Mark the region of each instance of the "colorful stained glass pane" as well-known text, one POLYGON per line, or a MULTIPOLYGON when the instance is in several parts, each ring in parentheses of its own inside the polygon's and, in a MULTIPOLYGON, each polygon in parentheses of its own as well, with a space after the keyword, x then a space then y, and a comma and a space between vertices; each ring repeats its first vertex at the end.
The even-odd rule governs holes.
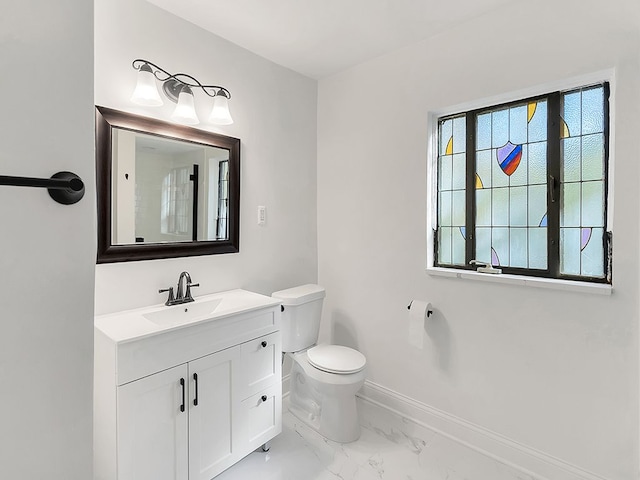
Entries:
POLYGON ((532 142, 547 141, 547 101, 540 101, 536 103, 536 107, 533 116, 528 123, 528 142, 532 142))
POLYGON ((528 143, 527 153, 528 179, 529 184, 546 184, 547 178, 547 142, 528 143))
POLYGON ((593 228, 589 227, 585 227, 581 228, 581 248, 580 246, 581 251, 584 250, 589 243, 592 234, 593 228))
POLYGON ((581 92, 577 91, 563 95, 563 102, 562 115, 570 136, 579 136, 581 133, 581 92))
POLYGON ((504 173, 497 158, 497 149, 491 150, 492 154, 492 162, 491 160, 492 167, 492 173, 491 177, 492 181, 491 186, 495 188, 496 187, 505 187, 509 185, 509 176, 504 173))
POLYGON ((561 196, 560 227, 579 227, 581 219, 580 212, 580 208, 581 192, 580 183, 562 184, 561 196))
POLYGON ((522 147, 522 155, 520 163, 516 170, 510 175, 509 180, 510 186, 522 186, 527 185, 528 181, 528 164, 527 160, 528 154, 528 145, 524 144, 522 147))
POLYGON ((479 190, 476 190, 476 226, 491 226, 491 197, 492 197, 490 189, 483 189, 479 190))
POLYGON ((504 109, 492 112, 492 147, 496 148, 504 146, 509 140, 509 109, 504 109))
POLYGON ((466 121, 464 117, 458 117, 453 120, 453 154, 464 152, 466 148, 466 128, 465 121, 466 121))
POLYGON ((527 268, 528 264, 527 243, 527 228, 510 228, 510 266, 522 268, 527 268))
POLYGON ((452 226, 452 194, 450 191, 447 191, 439 193, 438 214, 438 224, 441 226, 452 226))
POLYGON ((453 170, 452 187, 454 190, 459 189, 464 189, 466 184, 466 165, 465 156, 464 152, 459 154, 453 154, 453 170))
POLYGON ((596 88, 587 89, 582 91, 582 135, 596 133, 604 132, 603 92, 603 87, 598 87, 596 88))
POLYGON ((547 227, 548 225, 548 215, 546 212, 545 214, 540 221, 539 226, 542 227, 547 227))
POLYGON ((567 124, 564 120, 565 119, 561 119, 560 122, 561 126, 560 131, 560 138, 564 139, 570 137, 571 135, 569 128, 567 124))
POLYGON ((452 263, 456 265, 464 265, 466 260, 465 253, 465 241, 463 237, 454 229, 452 232, 452 263))
POLYGON ((581 137, 573 137, 561 140, 561 150, 562 160, 561 181, 566 182, 574 182, 580 180, 581 156, 581 137))
POLYGON ((452 189, 453 161, 453 157, 450 155, 446 155, 440 157, 438 168, 438 191, 447 191, 452 189))
POLYGON ((482 182, 483 188, 491 188, 492 184, 492 161, 491 150, 484 150, 476 152, 476 174, 480 177, 482 182))
POLYGON ((492 190, 492 224, 494 227, 499 226, 509 226, 509 188, 497 188, 492 190))
POLYGON ((529 240, 528 247, 528 265, 530 269, 541 269, 543 270, 547 268, 547 228, 538 227, 536 228, 529 228, 528 231, 529 240))
POLYGON ((582 185, 582 217, 581 226, 588 227, 586 226, 600 227, 604 225, 603 211, 602 207, 604 200, 604 196, 603 181, 593 181, 591 182, 584 182, 582 185))
POLYGON ((491 227, 481 227, 476 229, 476 260, 487 263, 491 262, 491 227))
POLYGON ((538 227, 541 218, 543 217, 547 210, 547 194, 546 185, 532 185, 528 187, 528 199, 527 203, 528 213, 528 223, 530 227, 538 227))
POLYGON ((580 228, 561 228, 560 245, 560 267, 561 273, 571 275, 580 275, 580 239, 581 233, 580 228))
POLYGON ((509 108, 509 141, 514 144, 523 144, 527 142, 527 118, 528 112, 527 105, 522 105, 520 106, 509 108))
POLYGON ((531 102, 527 104, 527 122, 531 121, 534 115, 537 108, 537 102, 531 102))
POLYGON ((465 200, 465 191, 453 191, 452 194, 453 209, 452 226, 461 226, 465 225, 465 209, 466 205, 465 200))
POLYGON ((440 125, 440 149, 439 151, 440 155, 445 155, 449 142, 452 138, 453 134, 453 119, 448 119, 441 122, 440 125))
POLYGON ((453 153, 453 137, 454 136, 450 137, 447 143, 445 153, 447 155, 452 155, 453 153))
POLYGON ((498 254, 494 248, 492 246, 491 251, 491 265, 495 266, 499 266, 502 265, 500 261, 498 254))
POLYGON ((438 231, 439 238, 438 239, 438 261, 443 264, 451 264, 452 256, 452 227, 440 227, 438 231))
POLYGON ((477 117, 476 130, 476 149, 481 150, 490 149, 492 141, 491 132, 491 113, 487 114, 482 114, 477 117))
POLYGON ((592 135, 587 135, 582 138, 582 168, 581 172, 583 181, 596 180, 600 180, 604 178, 604 143, 603 134, 594 134, 592 135))
POLYGON ((604 277, 604 252, 602 238, 603 240, 604 229, 600 228, 594 229, 591 233, 591 240, 581 252, 581 274, 587 276, 600 277, 604 277))
POLYGON ((518 226, 527 227, 527 215, 528 211, 527 204, 527 189, 526 185, 521 187, 514 187, 510 188, 510 197, 509 201, 510 205, 509 212, 509 226, 518 226))
POLYGON ((509 176, 515 172, 521 162, 522 154, 522 145, 517 145, 507 142, 506 144, 496 150, 496 157, 502 171, 509 176))
POLYGON ((508 266, 510 265, 510 259, 509 228, 500 228, 492 228, 492 247, 497 255, 498 259, 497 265, 508 266))

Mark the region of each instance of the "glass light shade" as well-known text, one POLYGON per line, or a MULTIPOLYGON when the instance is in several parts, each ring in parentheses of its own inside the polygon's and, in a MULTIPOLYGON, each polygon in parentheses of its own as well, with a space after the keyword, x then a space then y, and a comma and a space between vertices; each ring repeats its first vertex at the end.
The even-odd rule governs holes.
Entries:
POLYGON ((156 83, 156 79, 152 72, 152 71, 148 64, 144 64, 140 69, 138 74, 136 87, 131 97, 131 101, 139 105, 148 106, 161 106, 163 102, 159 94, 156 83))
POLYGON ((182 124, 193 125, 198 124, 199 120, 195 111, 194 100, 194 96, 192 90, 188 87, 184 86, 179 94, 177 106, 171 116, 172 120, 182 124))
POLYGON ((226 95, 221 91, 219 91, 214 98, 213 104, 213 108, 209 120, 210 122, 219 125, 228 125, 233 123, 233 120, 230 114, 228 106, 228 99, 226 95))

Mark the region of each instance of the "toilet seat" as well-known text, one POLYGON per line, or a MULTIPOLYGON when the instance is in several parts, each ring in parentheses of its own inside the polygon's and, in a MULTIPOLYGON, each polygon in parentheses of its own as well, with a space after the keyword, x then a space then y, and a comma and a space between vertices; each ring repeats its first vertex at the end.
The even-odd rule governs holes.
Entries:
POLYGON ((366 362, 366 357, 358 351, 344 346, 322 344, 311 348, 307 352, 307 357, 310 364, 317 369, 330 373, 346 375, 359 372, 364 369, 366 362))

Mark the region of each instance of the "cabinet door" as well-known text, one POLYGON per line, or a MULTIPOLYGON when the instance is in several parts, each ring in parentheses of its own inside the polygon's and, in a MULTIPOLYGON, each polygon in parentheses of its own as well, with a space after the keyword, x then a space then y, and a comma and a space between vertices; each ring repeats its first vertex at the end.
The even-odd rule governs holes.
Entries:
POLYGON ((270 440, 281 432, 282 426, 281 418, 282 412, 282 388, 280 383, 277 383, 257 394, 253 395, 241 402, 242 417, 239 427, 239 435, 243 440, 247 453, 252 451, 270 440))
POLYGON ((281 382, 281 378, 282 352, 281 347, 280 332, 276 332, 241 344, 242 364, 241 399, 245 399, 251 395, 255 395, 271 385, 281 382))
POLYGON ((240 347, 236 346, 191 362, 189 364, 190 397, 189 402, 189 480, 208 480, 230 466, 242 457, 239 451, 238 437, 235 433, 239 412, 237 394, 233 387, 238 383, 239 373, 240 347))
POLYGON ((188 416, 186 407, 187 395, 187 365, 181 365, 118 387, 117 392, 117 430, 118 480, 186 480, 188 475, 188 416))

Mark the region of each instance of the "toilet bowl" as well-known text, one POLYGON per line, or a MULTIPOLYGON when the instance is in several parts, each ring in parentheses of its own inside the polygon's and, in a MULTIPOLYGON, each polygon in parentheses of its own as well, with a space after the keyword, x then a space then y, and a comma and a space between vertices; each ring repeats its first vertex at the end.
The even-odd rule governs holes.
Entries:
POLYGON ((324 289, 317 285, 304 285, 273 293, 273 297, 281 300, 283 306, 282 311, 281 328, 283 343, 283 350, 292 361, 290 380, 289 410, 299 419, 328 439, 342 443, 352 442, 360 437, 360 429, 356 405, 356 393, 363 385, 365 378, 366 357, 356 350, 345 346, 322 344, 316 345, 318 335, 322 304, 325 293, 324 289))
MULTIPOLYGON (((297 417, 325 437, 336 442, 345 443, 357 440, 361 436, 356 404, 356 394, 363 384, 365 379, 364 367, 366 362, 364 355, 352 349, 347 349, 361 357, 354 360, 360 365, 357 370, 344 373, 333 371, 324 371, 312 363, 313 354, 317 353, 317 349, 324 349, 327 353, 334 348, 348 348, 332 345, 319 345, 308 350, 291 354, 292 364, 290 387, 289 409, 297 417)), ((334 361, 333 367, 337 366, 334 361)))

